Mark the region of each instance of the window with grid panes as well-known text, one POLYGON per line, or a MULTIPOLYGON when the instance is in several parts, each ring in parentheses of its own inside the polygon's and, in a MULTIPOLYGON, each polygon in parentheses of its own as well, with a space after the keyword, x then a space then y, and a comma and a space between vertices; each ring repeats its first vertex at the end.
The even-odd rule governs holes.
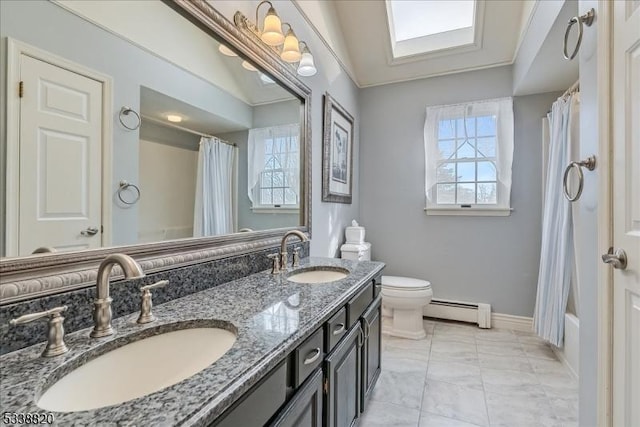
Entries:
POLYGON ((479 116, 456 119, 450 119, 440 120, 438 126, 438 143, 439 158, 437 164, 436 202, 440 205, 464 205, 468 204, 495 205, 497 201, 496 139, 496 116, 479 116))
POLYGON ((296 185, 299 168, 299 147, 298 138, 295 134, 286 136, 274 136, 265 140, 264 149, 264 170, 261 172, 257 190, 258 194, 259 206, 264 207, 289 207, 294 208, 298 206, 298 196, 291 186, 296 185))
POLYGON ((440 214, 456 214, 462 211, 482 211, 486 214, 507 215, 510 211, 511 170, 513 154, 513 102, 510 97, 496 100, 479 101, 461 104, 427 107, 425 127, 425 144, 427 213, 440 214))

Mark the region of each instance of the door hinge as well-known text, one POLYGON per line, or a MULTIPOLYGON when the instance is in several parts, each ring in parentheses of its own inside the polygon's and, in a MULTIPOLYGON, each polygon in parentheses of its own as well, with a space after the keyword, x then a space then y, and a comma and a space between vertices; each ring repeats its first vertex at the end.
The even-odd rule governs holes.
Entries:
POLYGON ((100 227, 100 233, 103 234, 104 232, 104 227, 102 224, 100 227))
POLYGON ((22 98, 24 94, 24 83, 25 82, 21 81, 19 83, 19 97, 22 98))
POLYGON ((323 382, 323 388, 324 394, 328 394, 329 392, 329 383, 328 378, 325 378, 323 382))

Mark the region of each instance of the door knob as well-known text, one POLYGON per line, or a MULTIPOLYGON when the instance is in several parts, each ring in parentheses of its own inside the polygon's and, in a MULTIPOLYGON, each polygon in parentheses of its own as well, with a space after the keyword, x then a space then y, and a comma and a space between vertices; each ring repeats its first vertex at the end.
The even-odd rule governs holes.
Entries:
POLYGON ((627 265, 627 258, 626 254, 624 250, 620 248, 614 250, 614 248, 610 247, 607 253, 602 255, 602 259, 604 263, 611 264, 615 268, 624 270, 627 265))
POLYGON ((92 236, 98 233, 99 232, 99 228, 97 227, 89 227, 86 229, 81 231, 80 234, 87 237, 92 236))

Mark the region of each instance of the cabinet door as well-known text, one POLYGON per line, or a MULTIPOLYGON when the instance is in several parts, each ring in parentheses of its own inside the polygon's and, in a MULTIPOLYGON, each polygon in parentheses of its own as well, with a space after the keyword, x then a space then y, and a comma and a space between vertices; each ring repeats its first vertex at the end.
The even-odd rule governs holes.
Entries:
POLYGON ((286 406, 276 418, 270 427, 321 427, 323 414, 322 410, 323 406, 323 373, 320 367, 315 372, 302 386, 294 395, 286 406))
POLYGON ((354 425, 360 413, 361 375, 361 346, 363 342, 363 336, 359 321, 351 328, 347 334, 325 361, 327 386, 325 401, 325 427, 349 427, 354 425))
POLYGON ((362 350, 362 382, 361 405, 361 411, 365 411, 365 406, 369 396, 373 389, 381 371, 381 297, 378 297, 362 316, 362 324, 365 336, 364 343, 362 350))

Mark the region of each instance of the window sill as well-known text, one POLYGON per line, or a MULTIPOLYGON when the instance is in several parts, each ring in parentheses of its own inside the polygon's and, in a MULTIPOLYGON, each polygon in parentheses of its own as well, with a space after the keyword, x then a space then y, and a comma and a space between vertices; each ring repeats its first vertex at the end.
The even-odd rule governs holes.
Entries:
POLYGON ((293 214, 299 212, 299 207, 251 207, 252 212, 258 214, 265 214, 282 213, 293 214))
POLYGON ((456 207, 454 208, 425 208, 427 215, 442 216, 509 216, 513 210, 512 208, 478 208, 474 207, 470 208, 462 208, 456 207))

